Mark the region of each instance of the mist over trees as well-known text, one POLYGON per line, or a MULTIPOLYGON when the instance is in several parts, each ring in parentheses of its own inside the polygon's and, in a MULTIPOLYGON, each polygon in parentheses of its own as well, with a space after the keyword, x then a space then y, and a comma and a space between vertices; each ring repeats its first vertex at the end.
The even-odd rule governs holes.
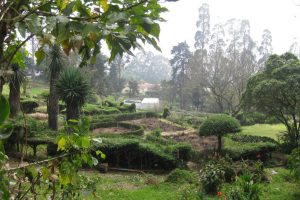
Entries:
POLYGON ((197 109, 205 110, 211 112, 227 112, 233 115, 237 114, 241 109, 241 104, 240 100, 245 90, 249 78, 263 69, 266 61, 272 53, 272 33, 267 29, 264 30, 260 41, 255 41, 251 35, 251 26, 249 21, 244 19, 230 19, 224 22, 219 22, 211 25, 209 4, 203 4, 199 9, 198 18, 196 24, 197 30, 195 34, 194 52, 190 52, 188 45, 185 43, 180 43, 173 47, 170 63, 173 68, 172 81, 169 82, 170 86, 163 85, 164 88, 172 88, 173 92, 168 92, 174 97, 164 97, 167 99, 173 99, 177 96, 181 108, 187 108, 192 106, 197 109))
POLYGON ((160 83, 163 80, 169 80, 170 78, 171 72, 171 68, 168 59, 164 57, 161 55, 155 55, 154 53, 150 52, 141 52, 137 54, 131 60, 125 67, 124 71, 122 73, 122 77, 126 79, 131 79, 139 81, 139 80, 143 80, 149 83, 156 84, 160 83))

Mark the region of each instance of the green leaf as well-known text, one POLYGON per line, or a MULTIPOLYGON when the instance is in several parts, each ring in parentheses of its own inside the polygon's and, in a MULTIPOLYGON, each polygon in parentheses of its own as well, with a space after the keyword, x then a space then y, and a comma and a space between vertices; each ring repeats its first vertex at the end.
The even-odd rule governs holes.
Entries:
POLYGON ((45 53, 43 49, 41 47, 39 50, 35 52, 35 56, 37 61, 37 64, 39 64, 43 61, 45 57, 45 53))
POLYGON ((17 25, 18 31, 23 38, 27 37, 26 36, 26 27, 24 23, 23 22, 19 22, 17 25))
POLYGON ((82 137, 81 142, 82 147, 85 148, 89 148, 90 146, 90 139, 87 137, 82 137))
POLYGON ((42 174, 42 178, 44 181, 48 180, 50 176, 50 172, 48 168, 47 167, 43 167, 41 170, 42 174))
POLYGON ((62 137, 58 142, 58 146, 57 150, 59 151, 60 150, 65 150, 66 141, 65 138, 62 137))
POLYGON ((104 11, 105 12, 108 10, 109 6, 107 2, 107 0, 100 0, 100 4, 104 11))
POLYGON ((2 94, 0 97, 0 109, 1 107, 0 112, 0 124, 4 124, 3 123, 9 115, 10 111, 9 103, 8 102, 4 96, 2 94))
POLYGON ((67 16, 69 16, 72 12, 74 6, 76 2, 77 1, 72 1, 74 2, 69 3, 65 8, 62 13, 67 16))

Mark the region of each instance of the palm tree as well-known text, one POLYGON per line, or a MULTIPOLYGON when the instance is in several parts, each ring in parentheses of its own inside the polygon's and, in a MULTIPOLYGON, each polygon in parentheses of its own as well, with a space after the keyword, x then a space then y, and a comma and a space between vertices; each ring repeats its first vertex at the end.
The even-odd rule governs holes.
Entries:
POLYGON ((24 80, 25 76, 17 64, 12 64, 12 69, 13 73, 11 77, 9 79, 9 97, 10 113, 10 117, 13 117, 17 115, 17 114, 20 110, 20 87, 22 83, 24 80))
POLYGON ((66 103, 66 107, 67 121, 69 122, 70 119, 78 119, 79 117, 79 110, 83 105, 85 102, 90 91, 90 87, 89 82, 80 69, 78 68, 69 67, 64 70, 60 75, 58 81, 57 79, 56 87, 56 91, 60 98, 60 99, 66 103))
POLYGON ((63 67, 63 63, 64 57, 63 53, 59 45, 56 44, 51 47, 49 56, 50 58, 50 63, 49 67, 50 73, 50 90, 49 97, 47 102, 48 118, 48 124, 49 128, 53 130, 57 130, 58 128, 58 124, 59 104, 59 98, 55 91, 55 84, 63 67))

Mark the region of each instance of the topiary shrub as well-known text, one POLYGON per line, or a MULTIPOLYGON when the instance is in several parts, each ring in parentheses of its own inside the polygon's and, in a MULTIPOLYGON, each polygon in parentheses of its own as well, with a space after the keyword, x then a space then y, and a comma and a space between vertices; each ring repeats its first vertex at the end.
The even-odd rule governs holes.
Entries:
POLYGON ((34 100, 29 100, 25 99, 27 100, 22 100, 21 103, 21 110, 25 113, 33 113, 35 109, 36 108, 40 105, 34 100))
POLYGON ((219 114, 219 115, 210 116, 202 123, 200 127, 199 134, 202 136, 207 136, 214 135, 218 137, 218 151, 221 152, 222 142, 222 136, 223 136, 230 133, 235 133, 240 131, 240 123, 234 118, 228 115, 223 114, 219 114))
POLYGON ((175 184, 182 183, 180 184, 186 183, 188 183, 192 184, 197 183, 198 176, 197 175, 195 172, 193 172, 186 170, 175 168, 177 169, 173 170, 168 176, 167 175, 166 182, 173 183, 177 183, 175 184))

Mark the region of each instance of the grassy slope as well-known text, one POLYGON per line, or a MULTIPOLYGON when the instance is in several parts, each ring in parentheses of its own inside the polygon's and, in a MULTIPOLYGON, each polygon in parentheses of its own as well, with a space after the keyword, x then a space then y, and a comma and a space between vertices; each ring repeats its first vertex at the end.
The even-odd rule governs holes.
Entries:
POLYGON ((277 140, 277 135, 286 130, 285 126, 282 124, 271 124, 273 125, 267 124, 257 124, 255 125, 247 126, 243 126, 242 129, 242 134, 253 135, 263 136, 270 137, 276 140, 277 140))

